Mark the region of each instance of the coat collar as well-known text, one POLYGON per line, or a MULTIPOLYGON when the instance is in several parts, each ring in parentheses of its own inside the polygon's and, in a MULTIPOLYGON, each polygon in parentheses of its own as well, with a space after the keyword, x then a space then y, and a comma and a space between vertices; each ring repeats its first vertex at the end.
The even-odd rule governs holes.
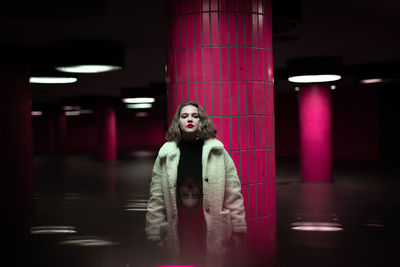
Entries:
MULTIPOLYGON (((178 143, 174 141, 169 141, 171 142, 166 142, 161 148, 159 152, 159 157, 170 157, 178 155, 179 151, 178 143)), ((224 149, 222 142, 217 139, 213 138, 214 139, 208 139, 204 141, 203 152, 204 154, 208 154, 210 151, 215 150, 219 150, 224 149)))

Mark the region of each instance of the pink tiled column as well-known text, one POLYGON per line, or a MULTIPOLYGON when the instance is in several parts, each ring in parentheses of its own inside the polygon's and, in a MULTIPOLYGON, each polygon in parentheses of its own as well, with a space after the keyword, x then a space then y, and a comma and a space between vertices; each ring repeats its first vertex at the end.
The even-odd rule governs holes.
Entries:
POLYGON ((4 254, 5 257, 10 251, 22 257, 20 263, 24 261, 26 244, 25 242, 29 235, 30 220, 34 210, 34 205, 33 194, 34 190, 33 171, 33 147, 32 128, 31 105, 31 93, 29 83, 29 73, 28 68, 22 65, 4 64, 0 61, 0 146, 1 150, 0 159, 0 167, 1 171, 0 178, 1 183, 0 196, 1 216, 2 240, 6 244, 4 254))
POLYGON ((116 119, 115 110, 112 105, 102 105, 96 108, 97 126, 97 133, 98 153, 98 157, 99 161, 113 161, 117 159, 117 153, 116 130, 116 119))
POLYGON ((327 182, 332 181, 332 157, 331 118, 331 90, 329 85, 321 83, 314 83, 301 86, 298 99, 299 103, 300 142, 300 167, 302 180, 306 182, 327 182))
POLYGON ((66 116, 63 111, 58 111, 51 114, 53 115, 53 119, 54 147, 54 156, 59 157, 61 158, 66 156, 67 154, 67 123, 66 116))
POLYGON ((167 69, 168 117, 170 122, 178 104, 186 100, 193 100, 201 104, 212 119, 218 131, 218 137, 223 143, 235 162, 242 184, 242 190, 245 200, 246 215, 249 227, 247 238, 252 251, 256 251, 263 255, 263 262, 267 265, 275 261, 276 235, 275 187, 274 103, 273 96, 272 29, 270 0, 196 0, 190 1, 176 0, 169 3, 168 11, 167 54, 167 69))

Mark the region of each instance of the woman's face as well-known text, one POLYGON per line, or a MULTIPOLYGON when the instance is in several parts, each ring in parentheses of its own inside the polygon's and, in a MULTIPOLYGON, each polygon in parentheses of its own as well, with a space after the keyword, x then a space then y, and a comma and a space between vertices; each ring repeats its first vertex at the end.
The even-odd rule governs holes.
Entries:
POLYGON ((183 137, 186 138, 192 139, 197 137, 197 133, 199 129, 199 125, 200 119, 198 111, 198 108, 192 105, 187 105, 181 109, 179 120, 179 126, 181 130, 183 137))

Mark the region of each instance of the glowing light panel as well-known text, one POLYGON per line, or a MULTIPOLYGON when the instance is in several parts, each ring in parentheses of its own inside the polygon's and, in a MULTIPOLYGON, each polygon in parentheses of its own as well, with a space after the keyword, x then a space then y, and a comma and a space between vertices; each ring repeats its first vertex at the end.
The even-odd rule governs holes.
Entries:
POLYGON ((71 77, 30 77, 29 81, 30 83, 47 84, 66 84, 73 83, 77 82, 77 78, 71 77))
POLYGON ((156 100, 154 98, 146 97, 140 97, 136 98, 124 98, 122 101, 125 103, 152 103, 156 100))
POLYGON ((367 84, 378 83, 383 82, 383 79, 379 78, 375 78, 377 79, 365 79, 360 81, 360 83, 367 84))
POLYGON ((32 116, 42 116, 42 111, 33 111, 31 112, 32 116))
POLYGON ((288 78, 288 79, 290 82, 299 83, 306 83, 325 82, 336 81, 341 79, 341 76, 339 75, 334 75, 328 74, 330 75, 309 75, 293 76, 288 78))
POLYGON ((38 226, 34 227, 31 227, 30 232, 32 234, 69 234, 76 233, 75 227, 69 226, 38 226))
POLYGON ((142 109, 151 108, 152 106, 152 104, 150 103, 137 103, 133 104, 127 104, 127 106, 125 107, 132 109, 142 109))
POLYGON ((62 108, 66 111, 80 110, 80 106, 65 106, 62 108))
POLYGON ((80 115, 80 111, 79 110, 77 111, 66 111, 65 114, 67 116, 79 116, 80 115))
POLYGON ((118 245, 119 243, 114 242, 96 237, 81 237, 79 238, 62 241, 58 244, 67 245, 86 246, 107 246, 118 245))
POLYGON ((121 68, 120 66, 110 65, 76 65, 72 66, 57 67, 55 68, 59 71, 71 73, 99 73, 111 71, 116 70, 120 70, 121 68))
POLYGON ((340 226, 342 225, 337 223, 323 222, 297 222, 299 223, 294 223, 290 224, 294 227, 291 227, 292 230, 307 231, 320 231, 329 232, 340 231, 345 230, 340 226))
POLYGON ((145 117, 149 116, 149 113, 147 112, 139 112, 134 115, 137 117, 145 117))
POLYGON ((94 111, 90 109, 82 109, 84 110, 80 110, 80 114, 92 114, 94 111))

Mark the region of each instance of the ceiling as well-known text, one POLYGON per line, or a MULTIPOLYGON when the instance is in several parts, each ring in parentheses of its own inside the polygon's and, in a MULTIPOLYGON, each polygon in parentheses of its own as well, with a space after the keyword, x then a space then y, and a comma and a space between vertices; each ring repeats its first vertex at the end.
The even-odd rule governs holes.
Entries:
MULTIPOLYGON (((97 39, 115 41, 123 45, 125 52, 125 65, 123 70, 105 73, 80 75, 78 83, 65 85, 32 85, 32 96, 34 102, 56 101, 62 98, 68 98, 81 95, 96 95, 119 96, 121 88, 146 87, 153 83, 164 82, 165 49, 165 10, 166 4, 164 0, 141 1, 123 0, 40 0, 36 1, 20 0, 3 0, 0 6, 0 45, 38 46, 49 45, 59 41, 82 39, 97 39)), ((345 66, 369 62, 400 61, 400 42, 397 13, 400 8, 400 1, 394 0, 379 1, 375 0, 339 0, 335 1, 303 0, 301 4, 301 21, 291 30, 274 34, 274 69, 286 68, 286 61, 297 57, 319 56, 340 56, 345 66)), ((289 85, 283 82, 275 90, 285 90, 289 85)))

